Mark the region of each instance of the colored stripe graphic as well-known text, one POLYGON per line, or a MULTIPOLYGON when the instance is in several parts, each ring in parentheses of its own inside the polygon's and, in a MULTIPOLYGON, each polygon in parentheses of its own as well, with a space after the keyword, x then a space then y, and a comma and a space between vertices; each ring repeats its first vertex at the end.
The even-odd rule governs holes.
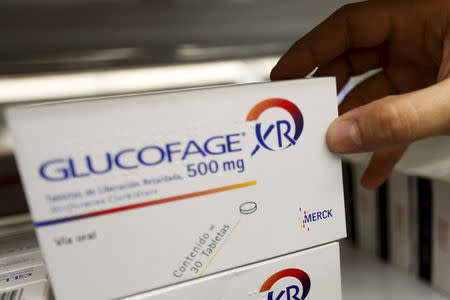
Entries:
POLYGON ((74 221, 82 219, 100 216, 110 214, 122 212, 126 211, 150 206, 163 204, 176 201, 218 193, 247 187, 251 186, 256 185, 256 181, 249 181, 247 182, 225 186, 191 193, 159 199, 115 208, 108 209, 90 213, 84 214, 68 217, 45 221, 37 222, 33 224, 37 227, 41 227, 59 224, 62 223, 74 221))

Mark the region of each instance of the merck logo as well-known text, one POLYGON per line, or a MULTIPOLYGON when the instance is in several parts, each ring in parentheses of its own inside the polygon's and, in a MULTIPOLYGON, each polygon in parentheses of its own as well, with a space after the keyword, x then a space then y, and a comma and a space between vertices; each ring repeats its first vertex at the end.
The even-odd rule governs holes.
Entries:
POLYGON ((292 118, 292 120, 277 120, 274 124, 270 124, 267 128, 263 129, 262 123, 260 122, 256 124, 255 132, 259 144, 254 149, 251 154, 252 156, 258 152, 261 147, 271 151, 275 151, 282 150, 295 145, 303 130, 304 122, 302 114, 299 108, 295 104, 288 100, 280 98, 270 98, 259 103, 251 110, 247 116, 246 121, 257 121, 265 111, 274 108, 279 108, 288 112, 292 118), (269 143, 269 138, 272 134, 276 134, 276 139, 272 139, 269 143))
POLYGON ((332 209, 328 209, 311 212, 306 210, 302 210, 302 208, 299 208, 300 215, 299 218, 301 221, 301 228, 310 231, 309 224, 312 223, 328 219, 333 217, 333 211, 332 209))
POLYGON ((308 296, 311 286, 311 281, 309 275, 305 272, 299 269, 286 269, 276 273, 266 280, 261 287, 259 292, 262 293, 269 292, 267 300, 304 300, 308 296), (287 277, 292 277, 298 280, 300 284, 291 285, 282 290, 277 293, 271 290, 275 284, 282 279, 287 277))

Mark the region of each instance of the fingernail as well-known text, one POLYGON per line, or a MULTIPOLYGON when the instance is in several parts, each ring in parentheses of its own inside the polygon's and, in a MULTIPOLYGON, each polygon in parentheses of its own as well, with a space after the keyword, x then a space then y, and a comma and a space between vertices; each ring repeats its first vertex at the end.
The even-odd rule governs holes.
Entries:
POLYGON ((361 140, 359 128, 356 122, 349 120, 338 120, 332 123, 328 131, 327 138, 328 145, 333 152, 343 153, 347 153, 354 152, 358 151, 361 145, 361 140))

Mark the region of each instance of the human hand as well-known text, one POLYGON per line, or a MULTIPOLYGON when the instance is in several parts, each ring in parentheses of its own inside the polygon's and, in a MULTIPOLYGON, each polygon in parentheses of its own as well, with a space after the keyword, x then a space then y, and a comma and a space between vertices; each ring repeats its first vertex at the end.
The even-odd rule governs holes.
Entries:
POLYGON ((331 124, 327 134, 327 144, 333 152, 342 153, 374 152, 370 163, 362 179, 362 184, 368 188, 375 188, 384 182, 409 145, 416 140, 435 135, 448 135, 450 131, 450 78, 450 41, 450 2, 446 0, 378 0, 357 3, 344 6, 293 45, 272 70, 271 79, 277 80, 303 77, 320 67, 314 76, 335 76, 339 91, 351 77, 373 69, 382 68, 382 71, 365 80, 352 90, 339 107, 341 116, 331 124))

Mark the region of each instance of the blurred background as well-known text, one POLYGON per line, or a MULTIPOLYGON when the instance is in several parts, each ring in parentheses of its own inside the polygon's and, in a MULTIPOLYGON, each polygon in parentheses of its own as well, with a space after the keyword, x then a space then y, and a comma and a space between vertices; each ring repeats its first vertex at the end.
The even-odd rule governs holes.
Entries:
MULTIPOLYGON (((23 190, 13 156, 12 145, 3 117, 3 110, 11 105, 136 93, 216 85, 267 81, 271 68, 294 41, 305 34, 339 7, 353 1, 345 0, 215 0, 127 0, 2 0, 0 4, 0 250, 3 241, 20 234, 29 235, 32 228, 23 190)), ((385 263, 393 261, 374 250, 367 251, 358 236, 372 234, 357 227, 368 218, 366 210, 360 216, 357 207, 359 191, 355 182, 355 164, 367 165, 367 158, 347 157, 353 164, 346 166, 347 190, 346 196, 348 217, 349 237, 342 250, 343 299, 448 299, 441 293, 447 283, 450 288, 450 266, 441 284, 434 284, 431 278, 420 278, 412 266, 396 268, 385 263)), ((429 149, 436 149, 435 144, 429 143, 415 152, 414 160, 429 149)), ((378 227, 383 221, 383 211, 377 209, 378 227)), ((446 140, 439 143, 441 149, 450 149, 450 143, 446 140)), ((359 79, 353 79, 343 93, 349 90, 359 79)), ((370 238, 380 240, 379 236, 373 234, 370 238)), ((430 161, 419 166, 431 166, 430 161)), ((445 150, 439 159, 447 156, 445 150)), ((422 176, 431 173, 428 168, 422 176)))
POLYGON ((269 0, 220 0, 216 1, 200 0, 131 0, 127 1, 111 0, 8 0, 0 2, 0 185, 0 200, 15 198, 6 205, 0 205, 0 215, 23 212, 27 211, 12 153, 12 146, 4 123, 3 112, 6 106, 18 104, 125 94, 183 88, 266 81, 279 56, 298 38, 302 36, 332 12, 349 1, 339 0, 286 0, 280 5, 279 1, 269 0))

